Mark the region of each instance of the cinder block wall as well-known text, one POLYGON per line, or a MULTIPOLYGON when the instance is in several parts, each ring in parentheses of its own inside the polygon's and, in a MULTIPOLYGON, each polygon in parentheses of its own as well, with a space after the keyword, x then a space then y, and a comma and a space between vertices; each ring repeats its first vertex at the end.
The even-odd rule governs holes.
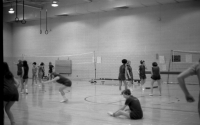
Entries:
MULTIPOLYGON (((140 60, 145 60, 148 70, 150 70, 152 62, 157 61, 156 54, 165 57, 165 63, 167 70, 170 57, 170 51, 173 50, 196 51, 200 51, 200 12, 199 3, 194 5, 193 3, 187 2, 186 3, 174 4, 169 4, 160 6, 156 6, 115 11, 96 13, 76 16, 56 18, 48 18, 48 28, 49 32, 48 35, 44 34, 46 28, 45 25, 45 20, 42 21, 42 34, 38 31, 40 30, 39 21, 28 21, 26 25, 13 23, 12 30, 13 34, 9 34, 12 36, 12 48, 7 47, 13 50, 13 61, 17 61, 17 58, 23 54, 30 63, 30 69, 32 68, 32 62, 36 61, 38 64, 43 61, 46 65, 46 74, 48 71, 48 61, 54 62, 57 57, 51 58, 46 57, 40 58, 33 57, 33 55, 40 56, 48 56, 71 55, 91 52, 95 51, 95 55, 102 58, 101 63, 96 64, 96 74, 97 78, 117 78, 122 59, 126 58, 132 62, 131 66, 132 66, 135 78, 139 78, 137 72, 140 60)), ((62 59, 72 59, 73 66, 72 67, 72 74, 67 77, 73 78, 87 78, 89 79, 94 78, 95 70, 92 61, 93 54, 83 55, 88 59, 79 60, 77 59, 73 60, 73 58, 78 58, 78 56, 74 57, 70 56, 62 59)), ((197 82, 197 78, 195 77, 190 78, 190 82, 197 82)), ((176 76, 170 77, 170 81, 176 81, 176 76)), ((165 82, 167 77, 163 75, 163 79, 165 82)), ((13 66, 13 72, 16 72, 16 65, 15 68, 13 66)), ((32 76, 31 71, 30 72, 28 77, 32 76)), ((150 75, 148 75, 148 80, 150 80, 150 75)))
POLYGON ((14 71, 13 58, 13 42, 12 37, 13 39, 12 34, 12 24, 10 23, 3 23, 3 61, 7 62, 11 71, 14 71))

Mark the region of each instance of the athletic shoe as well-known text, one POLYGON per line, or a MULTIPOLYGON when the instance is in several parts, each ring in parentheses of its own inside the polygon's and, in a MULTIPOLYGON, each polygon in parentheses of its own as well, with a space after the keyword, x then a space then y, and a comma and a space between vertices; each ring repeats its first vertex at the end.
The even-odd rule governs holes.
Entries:
POLYGON ((67 99, 65 100, 59 101, 62 103, 67 102, 69 100, 67 99))
POLYGON ((113 116, 114 113, 110 112, 108 112, 108 115, 113 116))

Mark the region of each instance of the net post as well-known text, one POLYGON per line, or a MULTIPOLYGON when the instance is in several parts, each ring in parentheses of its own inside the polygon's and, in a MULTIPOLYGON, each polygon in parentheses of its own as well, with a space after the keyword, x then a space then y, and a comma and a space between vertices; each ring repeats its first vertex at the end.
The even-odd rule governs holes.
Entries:
POLYGON ((169 62, 168 71, 167 81, 168 95, 169 100, 170 100, 170 96, 169 87, 169 75, 171 63, 172 62, 173 50, 171 50, 169 62))
POLYGON ((171 50, 170 59, 169 60, 168 73, 167 80, 167 84, 169 84, 169 74, 171 66, 171 61, 173 60, 172 55, 173 57, 173 50, 171 50))
POLYGON ((94 52, 94 62, 95 74, 95 81, 96 79, 96 61, 95 54, 95 50, 94 52))
MULTIPOLYGON (((95 50, 93 54, 95 55, 93 55, 94 57, 94 63, 95 75, 94 81, 96 80, 96 65, 95 54, 95 50)), ((95 84, 95 97, 96 95, 96 82, 93 83, 95 84)))

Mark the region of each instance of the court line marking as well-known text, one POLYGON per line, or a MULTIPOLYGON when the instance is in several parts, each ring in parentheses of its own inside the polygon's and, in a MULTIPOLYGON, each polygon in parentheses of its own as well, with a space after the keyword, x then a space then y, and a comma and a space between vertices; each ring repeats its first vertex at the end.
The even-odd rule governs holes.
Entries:
MULTIPOLYGON (((190 111, 175 109, 170 109, 162 108, 148 107, 140 106, 143 108, 157 109, 171 111, 176 111, 185 112, 189 112, 198 114, 199 113, 194 111, 190 111)), ((113 104, 121 101, 125 101, 126 100, 121 100, 113 102, 106 103, 94 102, 87 100, 87 98, 92 97, 96 97, 94 96, 88 96, 84 98, 85 101, 91 103, 97 104, 101 104, 116 105, 121 105, 119 104, 113 104)), ((117 94, 104 94, 100 95, 96 95, 96 96, 109 95, 119 95, 117 94)), ((167 103, 155 104, 152 105, 154 105, 168 104, 171 102, 167 103)), ((176 99, 178 98, 176 97, 175 97, 176 99)))

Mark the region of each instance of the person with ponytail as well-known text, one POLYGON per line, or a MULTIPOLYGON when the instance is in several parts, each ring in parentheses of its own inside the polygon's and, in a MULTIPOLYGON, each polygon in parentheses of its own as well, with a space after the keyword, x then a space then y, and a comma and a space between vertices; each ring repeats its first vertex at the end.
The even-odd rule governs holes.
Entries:
POLYGON ((127 61, 128 60, 124 59, 122 60, 122 64, 119 69, 119 74, 118 78, 119 82, 119 89, 121 92, 122 81, 124 83, 125 89, 127 89, 126 76, 126 72, 127 74, 126 69, 126 65, 127 61))
POLYGON ((139 67, 139 73, 140 81, 141 89, 144 90, 144 88, 145 90, 144 85, 146 81, 146 75, 145 70, 147 69, 145 65, 145 61, 143 60, 141 60, 140 63, 141 65, 139 67))
POLYGON ((23 83, 22 84, 21 93, 28 94, 28 78, 29 68, 28 64, 26 60, 23 61, 22 73, 23 83))

